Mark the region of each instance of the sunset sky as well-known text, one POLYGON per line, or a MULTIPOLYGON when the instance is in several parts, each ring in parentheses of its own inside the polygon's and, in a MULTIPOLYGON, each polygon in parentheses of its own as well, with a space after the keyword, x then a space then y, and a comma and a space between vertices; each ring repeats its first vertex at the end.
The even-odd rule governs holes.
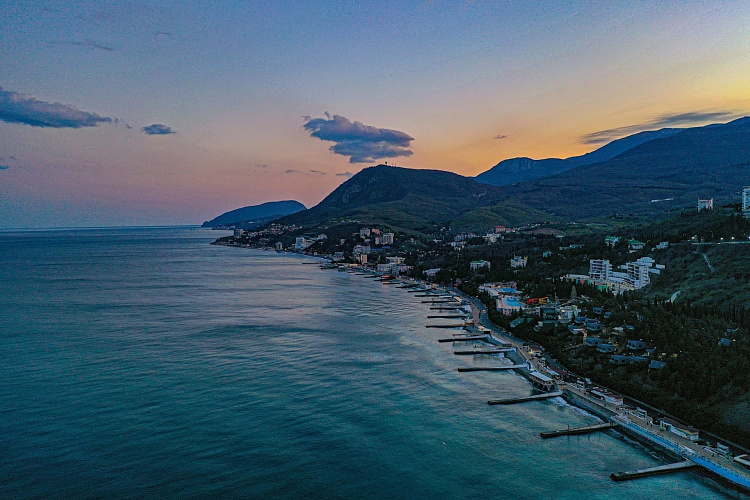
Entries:
POLYGON ((0 227, 98 226, 200 223, 230 209, 274 200, 295 199, 310 207, 361 168, 386 161, 405 167, 449 170, 464 175, 477 175, 504 159, 518 156, 563 157, 585 153, 615 138, 646 129, 724 122, 750 113, 750 2, 744 1, 455 1, 158 1, 0 1, 3 23, 0 41, 0 227))

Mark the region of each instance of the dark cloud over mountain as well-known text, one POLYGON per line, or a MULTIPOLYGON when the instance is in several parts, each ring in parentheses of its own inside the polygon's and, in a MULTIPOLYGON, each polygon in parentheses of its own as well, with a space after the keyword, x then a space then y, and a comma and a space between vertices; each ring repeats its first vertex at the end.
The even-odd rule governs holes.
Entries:
POLYGON ((725 121, 742 116, 732 111, 717 111, 715 112, 690 112, 662 115, 646 123, 627 126, 604 130, 587 134, 579 138, 579 142, 583 144, 601 144, 610 142, 618 138, 644 131, 667 127, 672 127, 680 125, 687 125, 698 124, 713 121, 725 121))
POLYGON ((352 121, 341 115, 330 115, 326 112, 326 118, 317 118, 305 117, 304 129, 310 132, 311 136, 325 141, 336 142, 329 149, 334 153, 350 157, 350 163, 370 163, 379 159, 406 156, 411 156, 413 152, 407 149, 414 138, 403 132, 395 130, 369 126, 357 121, 352 121))
POLYGON ((82 111, 73 106, 56 102, 48 102, 39 100, 34 96, 6 90, 0 87, 0 121, 23 124, 38 127, 61 128, 74 128, 93 127, 103 123, 111 123, 115 120, 109 117, 101 116, 95 113, 82 111))

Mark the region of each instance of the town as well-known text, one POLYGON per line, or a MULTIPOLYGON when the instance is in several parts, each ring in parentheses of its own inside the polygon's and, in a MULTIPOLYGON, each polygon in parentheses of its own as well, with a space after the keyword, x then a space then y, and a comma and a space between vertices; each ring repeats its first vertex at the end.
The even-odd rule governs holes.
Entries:
POLYGON ((750 389, 750 379, 736 377, 737 369, 746 370, 750 353, 750 313, 747 309, 746 285, 750 279, 747 245, 750 241, 750 188, 745 188, 740 203, 716 208, 712 200, 698 199, 695 210, 678 213, 673 219, 645 226, 623 227, 611 232, 583 230, 575 225, 552 227, 548 224, 534 224, 518 227, 495 226, 484 233, 450 231, 450 226, 436 224, 430 234, 420 234, 346 218, 310 234, 298 226, 273 224, 253 232, 235 231, 233 236, 217 239, 217 244, 298 252, 329 259, 332 266, 352 266, 384 276, 403 277, 446 286, 481 300, 487 307, 490 321, 535 345, 540 345, 569 370, 625 395, 638 395, 642 401, 691 423, 750 447, 750 433, 744 423, 750 411, 745 402, 736 401, 727 409, 727 401, 750 389))

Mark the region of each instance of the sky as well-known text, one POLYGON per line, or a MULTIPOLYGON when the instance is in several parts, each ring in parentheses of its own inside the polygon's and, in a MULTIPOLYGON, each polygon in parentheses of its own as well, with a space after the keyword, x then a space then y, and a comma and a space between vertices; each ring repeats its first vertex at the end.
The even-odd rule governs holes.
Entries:
POLYGON ((618 137, 668 126, 698 126, 750 115, 750 2, 705 0, 651 1, 414 0, 410 1, 113 1, 0 1, 3 23, 0 33, 0 228, 81 226, 198 224, 230 209, 276 200, 295 199, 311 207, 362 168, 384 162, 410 168, 433 168, 473 177, 509 157, 566 157, 586 153, 618 137))

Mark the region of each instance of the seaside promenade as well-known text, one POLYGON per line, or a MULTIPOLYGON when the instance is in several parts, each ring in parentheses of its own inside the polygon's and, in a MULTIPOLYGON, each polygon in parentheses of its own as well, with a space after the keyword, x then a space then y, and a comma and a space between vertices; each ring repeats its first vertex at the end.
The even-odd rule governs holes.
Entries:
MULTIPOLYGON (((644 412, 637 412, 635 408, 625 405, 617 405, 591 395, 584 387, 574 384, 559 382, 558 386, 572 403, 583 406, 614 423, 623 431, 658 448, 697 464, 734 485, 750 491, 750 471, 744 466, 734 461, 732 456, 719 453, 716 449, 705 447, 671 432, 654 423, 653 418, 644 412)), ((566 369, 542 349, 541 357, 534 356, 525 348, 527 343, 491 322, 487 313, 487 308, 479 299, 469 296, 454 288, 443 288, 447 292, 468 301, 471 305, 476 325, 487 329, 499 342, 510 343, 524 359, 529 367, 541 372, 544 366, 542 363, 564 370, 566 369)))
MULTIPOLYGON (((732 486, 750 492, 750 470, 733 460, 731 455, 721 453, 715 448, 699 445, 662 428, 645 410, 634 408, 626 404, 609 402, 590 393, 584 385, 557 380, 557 385, 564 398, 574 405, 588 410, 611 423, 619 430, 656 449, 662 450, 673 457, 689 461, 721 478, 732 486)), ((573 374, 552 357, 543 349, 532 352, 527 341, 519 338, 490 321, 487 308, 478 298, 471 297, 452 287, 438 286, 431 285, 423 291, 442 297, 451 296, 455 298, 457 307, 462 303, 471 305, 471 317, 474 329, 478 329, 483 334, 486 342, 512 349, 517 355, 515 361, 516 367, 528 376, 534 372, 544 373, 547 366, 573 374)), ((682 470, 689 467, 677 467, 668 466, 653 468, 659 472, 649 471, 632 471, 633 477, 644 477, 653 473, 682 470)), ((401 281, 413 288, 421 284, 417 281, 409 279, 401 281)), ((632 473, 619 473, 612 476, 622 477, 618 474, 627 476, 632 473)))

